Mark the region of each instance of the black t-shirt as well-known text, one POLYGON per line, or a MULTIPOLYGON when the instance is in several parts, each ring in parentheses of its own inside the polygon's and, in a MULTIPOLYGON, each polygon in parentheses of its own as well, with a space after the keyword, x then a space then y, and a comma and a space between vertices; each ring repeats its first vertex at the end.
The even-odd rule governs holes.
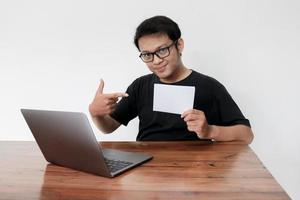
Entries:
MULTIPOLYGON (((128 88, 126 92, 130 95, 129 96, 121 99, 118 103, 115 111, 110 115, 116 120, 123 125, 127 125, 129 121, 138 116, 139 120, 139 132, 136 139, 139 141, 152 141, 159 140, 163 141, 174 140, 200 140, 195 133, 188 131, 186 124, 179 114, 175 114, 153 111, 153 104, 154 84, 156 83, 163 84, 155 74, 149 74, 136 79, 128 88)), ((242 124, 250 127, 250 123, 243 115, 237 105, 232 98, 223 85, 216 80, 210 77, 194 71, 190 75, 184 79, 178 82, 170 84, 171 85, 195 86, 194 108, 193 108, 204 112, 207 120, 208 124, 212 125, 227 126, 242 124)))

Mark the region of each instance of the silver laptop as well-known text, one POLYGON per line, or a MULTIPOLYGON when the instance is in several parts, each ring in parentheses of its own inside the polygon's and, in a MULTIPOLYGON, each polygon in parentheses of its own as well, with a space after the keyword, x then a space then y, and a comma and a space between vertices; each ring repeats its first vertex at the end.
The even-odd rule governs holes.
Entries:
POLYGON ((151 155, 141 153, 127 152, 110 149, 102 149, 100 145, 97 141, 91 127, 86 115, 84 113, 74 112, 50 111, 43 110, 21 109, 21 111, 39 147, 47 161, 54 164, 74 169, 107 177, 113 177, 123 172, 152 159, 151 155))

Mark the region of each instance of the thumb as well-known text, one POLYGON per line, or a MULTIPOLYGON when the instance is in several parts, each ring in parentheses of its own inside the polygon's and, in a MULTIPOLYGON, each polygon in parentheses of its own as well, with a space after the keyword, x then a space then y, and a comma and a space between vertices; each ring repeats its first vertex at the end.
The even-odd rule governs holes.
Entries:
POLYGON ((104 83, 103 79, 101 79, 100 82, 98 90, 98 91, 101 95, 103 93, 104 83))

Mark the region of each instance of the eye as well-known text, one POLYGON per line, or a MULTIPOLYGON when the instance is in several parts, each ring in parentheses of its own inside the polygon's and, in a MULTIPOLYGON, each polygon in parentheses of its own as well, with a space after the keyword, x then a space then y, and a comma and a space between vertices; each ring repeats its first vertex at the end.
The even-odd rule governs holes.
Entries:
POLYGON ((166 48, 162 48, 157 51, 158 54, 161 55, 166 55, 164 54, 168 53, 168 47, 164 47, 166 48))
POLYGON ((145 61, 149 61, 153 59, 153 54, 151 53, 144 52, 146 53, 142 53, 140 57, 145 61))
POLYGON ((152 54, 150 53, 144 53, 140 55, 143 56, 141 57, 148 59, 146 58, 151 58, 152 56, 152 54))

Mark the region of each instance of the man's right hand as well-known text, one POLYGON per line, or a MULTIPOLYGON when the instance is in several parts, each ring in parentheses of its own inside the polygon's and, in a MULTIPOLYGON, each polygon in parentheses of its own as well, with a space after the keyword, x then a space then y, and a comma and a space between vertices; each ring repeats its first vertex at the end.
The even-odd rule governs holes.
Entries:
POLYGON ((99 86, 99 87, 94 98, 92 102, 89 106, 89 111, 92 117, 103 117, 110 114, 115 110, 117 101, 119 97, 128 97, 128 94, 126 93, 117 93, 103 94, 104 82, 101 78, 101 80, 99 86))

